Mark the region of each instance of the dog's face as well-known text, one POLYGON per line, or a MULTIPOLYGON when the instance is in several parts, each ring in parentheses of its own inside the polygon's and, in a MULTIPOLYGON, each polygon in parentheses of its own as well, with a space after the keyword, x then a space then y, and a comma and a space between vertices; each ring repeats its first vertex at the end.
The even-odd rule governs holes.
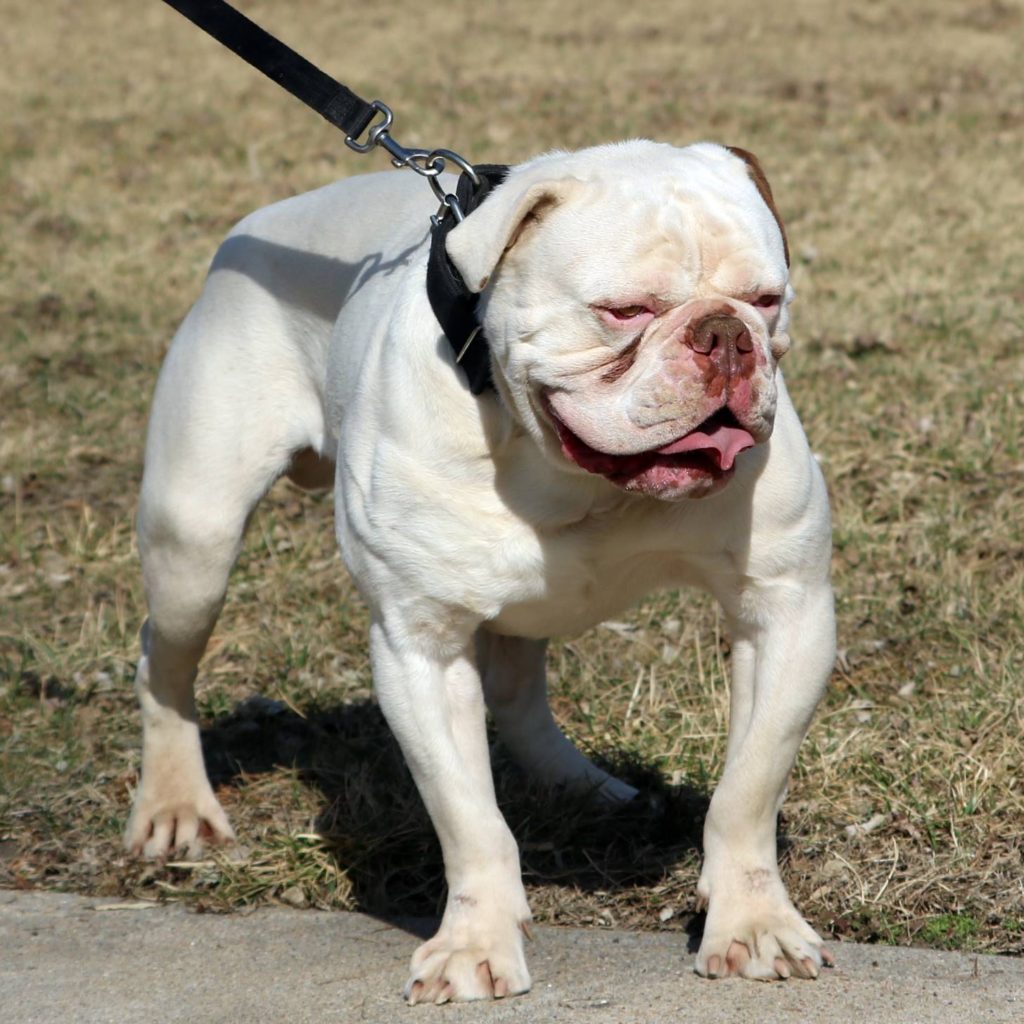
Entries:
POLYGON ((681 149, 644 141, 544 157, 516 169, 485 203, 449 236, 448 252, 469 286, 483 292, 479 309, 492 348, 497 386, 520 420, 553 461, 568 471, 600 474, 626 490, 669 499, 705 496, 730 480, 740 453, 765 441, 771 435, 776 401, 775 367, 788 347, 788 255, 784 235, 759 164, 750 154, 706 143, 681 149))

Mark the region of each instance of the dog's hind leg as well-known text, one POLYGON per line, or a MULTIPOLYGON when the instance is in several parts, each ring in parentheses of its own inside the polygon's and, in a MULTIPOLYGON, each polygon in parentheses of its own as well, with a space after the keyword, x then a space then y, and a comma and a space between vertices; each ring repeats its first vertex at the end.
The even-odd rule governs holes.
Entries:
POLYGON ((233 832, 208 780, 202 755, 193 686, 198 664, 219 613, 249 515, 275 479, 292 468, 292 454, 323 446, 318 431, 319 404, 287 343, 258 336, 232 304, 227 317, 219 312, 227 303, 205 310, 202 299, 182 327, 162 370, 151 415, 138 520, 138 538, 149 615, 142 629, 142 651, 135 682, 143 719, 142 773, 124 838, 128 850, 149 857, 162 857, 178 849, 199 850, 204 840, 226 841, 233 832))
POLYGON ((563 785, 576 789, 588 790, 611 803, 623 803, 638 795, 634 788, 603 771, 586 758, 564 734, 554 720, 547 698, 545 663, 546 641, 495 635, 480 629, 477 634, 477 657, 482 676, 486 701, 502 741, 522 767, 534 777, 549 785, 563 785))

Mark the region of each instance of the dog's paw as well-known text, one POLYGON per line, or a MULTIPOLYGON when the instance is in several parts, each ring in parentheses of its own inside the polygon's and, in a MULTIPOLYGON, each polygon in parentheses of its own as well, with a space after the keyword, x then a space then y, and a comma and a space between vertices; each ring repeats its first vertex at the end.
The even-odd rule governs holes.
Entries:
POLYGON ((130 854, 148 859, 163 859, 174 853, 182 853, 190 857, 199 855, 206 844, 220 844, 234 841, 235 835, 224 811, 207 783, 191 794, 175 790, 170 792, 148 791, 144 780, 136 798, 124 835, 124 845, 130 854))
POLYGON ((763 981, 785 980, 791 977, 816 978, 823 966, 834 966, 834 959, 817 934, 806 922, 792 904, 776 871, 757 869, 730 880, 720 879, 715 885, 702 878, 698 887, 699 901, 707 906, 707 919, 694 970, 706 979, 736 976, 763 981))
POLYGON ((503 998, 528 992, 531 984, 523 949, 523 935, 528 934, 526 922, 510 917, 496 926, 468 928, 443 924, 434 937, 419 947, 413 956, 410 976, 404 988, 404 996, 409 1005, 503 998))

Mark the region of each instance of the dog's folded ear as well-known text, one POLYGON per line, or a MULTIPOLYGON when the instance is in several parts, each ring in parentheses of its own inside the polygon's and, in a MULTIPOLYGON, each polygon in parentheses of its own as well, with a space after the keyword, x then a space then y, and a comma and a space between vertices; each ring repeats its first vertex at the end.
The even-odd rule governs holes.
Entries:
POLYGON ((776 220, 781 234, 787 268, 790 264, 790 257, 787 237, 783 221, 774 202, 772 191, 762 166, 757 157, 749 151, 739 147, 727 146, 728 151, 743 161, 747 166, 747 171, 762 199, 776 220))
POLYGON ((583 184, 579 179, 571 177, 551 177, 548 168, 536 168, 544 174, 516 172, 495 189, 478 208, 449 233, 445 250, 471 292, 480 292, 486 287, 501 260, 544 216, 583 184))

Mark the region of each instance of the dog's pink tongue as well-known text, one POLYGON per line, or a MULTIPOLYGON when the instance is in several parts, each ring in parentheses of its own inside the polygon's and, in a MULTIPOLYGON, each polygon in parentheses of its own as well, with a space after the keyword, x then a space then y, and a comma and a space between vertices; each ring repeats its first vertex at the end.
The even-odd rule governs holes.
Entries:
POLYGON ((742 427, 720 424, 715 426, 708 432, 695 430, 678 440, 658 450, 660 454, 677 454, 691 451, 706 450, 713 452, 720 469, 724 471, 731 469, 738 454, 756 444, 752 435, 742 427))

